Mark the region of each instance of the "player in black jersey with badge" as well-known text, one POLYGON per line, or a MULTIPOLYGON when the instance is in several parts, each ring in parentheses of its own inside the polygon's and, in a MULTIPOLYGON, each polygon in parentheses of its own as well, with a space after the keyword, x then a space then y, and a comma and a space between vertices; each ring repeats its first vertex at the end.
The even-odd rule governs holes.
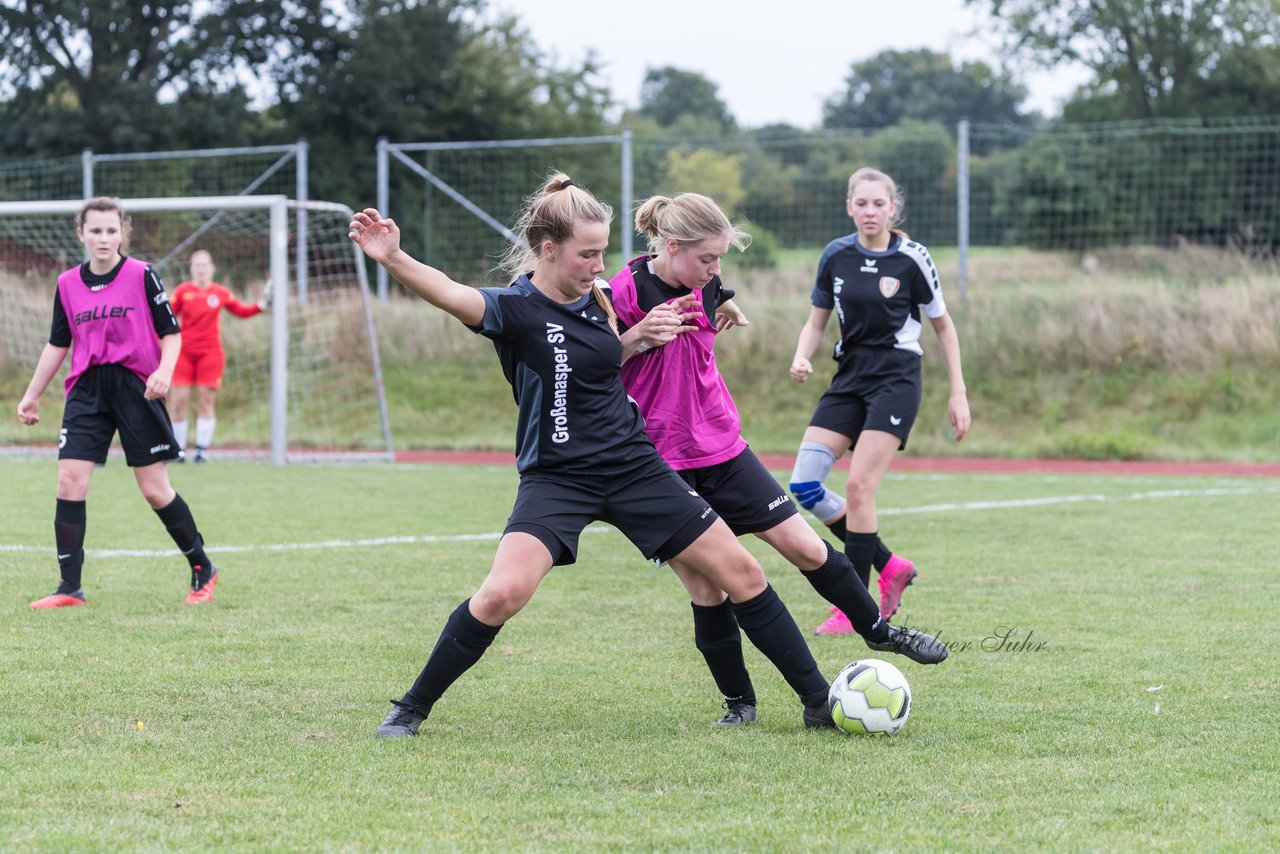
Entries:
POLYGON ((592 521, 603 520, 618 528, 649 558, 659 557, 702 574, 730 595, 738 621, 752 642, 774 663, 803 702, 805 726, 832 727, 827 685, 789 612, 765 580, 761 568, 704 500, 696 496, 658 455, 618 376, 623 352, 611 306, 596 283, 603 270, 612 210, 562 174, 555 174, 528 200, 515 230, 521 241, 508 254, 503 267, 519 277, 507 288, 473 288, 458 283, 400 250, 397 225, 370 208, 354 215, 349 236, 407 288, 493 342, 519 408, 516 453, 521 485, 490 572, 475 594, 455 608, 418 679, 377 728, 378 737, 413 737, 445 690, 483 655, 504 623, 521 610, 552 567, 575 562, 580 532, 592 521))
MULTIPOLYGON (((813 292, 811 313, 800 334, 790 374, 795 382, 804 382, 813 371, 810 360, 820 343, 833 310, 839 318, 840 338, 833 351, 838 367, 804 434, 790 485, 798 501, 846 541, 845 551, 865 584, 869 582, 872 564, 879 570, 881 618, 890 619, 898 608, 903 591, 917 574, 914 564, 890 552, 878 536, 875 496, 895 453, 904 448, 921 403, 921 315, 927 316, 937 335, 950 384, 948 416, 958 442, 969 431, 971 416, 962 372, 958 336, 945 306, 935 266, 926 248, 896 228, 904 210, 894 179, 876 169, 862 168, 848 179, 847 209, 858 231, 830 242, 822 255, 813 292), (853 449, 844 497, 825 489, 825 481, 836 461, 849 448, 853 449)), ((854 630, 846 615, 834 608, 831 617, 816 630, 821 634, 839 634, 854 630)))

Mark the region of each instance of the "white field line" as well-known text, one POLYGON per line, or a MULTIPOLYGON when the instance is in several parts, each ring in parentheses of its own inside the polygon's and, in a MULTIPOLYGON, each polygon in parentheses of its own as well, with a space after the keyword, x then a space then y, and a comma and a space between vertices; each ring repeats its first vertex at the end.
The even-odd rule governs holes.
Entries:
POLYGON ((1280 494, 1280 486, 1257 488, 1218 488, 1187 490, 1181 489, 1145 491, 1119 495, 1091 494, 1059 496, 1031 499, 1019 499, 1003 501, 981 501, 917 506, 913 507, 878 509, 877 515, 898 515, 978 510, 1036 507, 1063 504, 1095 502, 1140 501, 1174 498, 1188 498, 1267 494, 1280 494))
MULTIPOLYGON (((979 501, 878 509, 878 516, 959 512, 1040 507, 1066 504, 1147 501, 1165 499, 1280 494, 1280 486, 1256 487, 1158 490, 1109 495, 1099 493, 997 501, 979 501)), ((379 547, 384 546, 476 541, 495 541, 501 538, 501 532, 471 534, 402 536, 359 539, 340 539, 311 542, 243 545, 219 545, 211 549, 214 555, 247 552, 278 552, 379 547)), ((127 557, 168 557, 176 553, 176 549, 85 549, 86 555, 96 558, 127 557)), ((0 544, 0 552, 51 552, 50 545, 33 546, 0 544)), ((600 533, 612 531, 611 527, 597 523, 587 528, 585 533, 600 533)))

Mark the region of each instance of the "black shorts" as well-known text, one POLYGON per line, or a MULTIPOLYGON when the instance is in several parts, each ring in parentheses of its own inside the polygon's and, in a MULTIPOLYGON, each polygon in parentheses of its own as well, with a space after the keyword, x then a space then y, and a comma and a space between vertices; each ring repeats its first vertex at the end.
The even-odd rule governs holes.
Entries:
POLYGON ((680 554, 710 527, 718 517, 715 512, 654 452, 633 463, 583 477, 534 472, 521 476, 516 501, 504 532, 524 532, 537 538, 550 551, 555 566, 575 563, 580 532, 592 521, 601 520, 618 528, 647 558, 665 560, 680 554))
POLYGON ((901 440, 900 449, 905 448, 910 431, 918 414, 922 396, 921 357, 915 353, 895 348, 855 348, 853 352, 844 354, 830 386, 820 399, 809 426, 821 427, 850 437, 855 442, 862 430, 879 430, 896 436, 901 440))
POLYGON ((78 378, 67 397, 59 443, 59 459, 89 460, 99 465, 105 464, 112 438, 118 432, 128 466, 138 467, 178 458, 179 452, 172 425, 163 400, 145 400, 145 383, 129 369, 116 364, 91 367, 78 378))
POLYGON ((770 473, 748 447, 733 459, 711 466, 677 471, 683 480, 696 490, 726 522, 736 536, 761 532, 773 528, 798 512, 787 491, 770 473))

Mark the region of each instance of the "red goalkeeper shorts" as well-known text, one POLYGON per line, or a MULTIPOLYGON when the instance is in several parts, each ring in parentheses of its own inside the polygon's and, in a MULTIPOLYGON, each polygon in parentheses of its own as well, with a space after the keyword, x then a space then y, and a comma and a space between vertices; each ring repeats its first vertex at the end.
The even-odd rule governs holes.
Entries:
POLYGON ((209 351, 200 351, 192 352, 183 347, 176 364, 171 385, 180 386, 196 385, 216 389, 220 388, 225 364, 225 353, 220 349, 209 351))

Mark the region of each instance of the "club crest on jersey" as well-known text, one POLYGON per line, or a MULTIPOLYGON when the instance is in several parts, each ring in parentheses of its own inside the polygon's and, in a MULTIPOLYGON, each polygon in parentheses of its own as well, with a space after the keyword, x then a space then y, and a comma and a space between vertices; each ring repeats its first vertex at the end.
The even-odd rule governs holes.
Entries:
POLYGON ((214 294, 209 294, 206 300, 207 304, 210 308, 218 308, 220 301, 218 296, 214 294))
POLYGON ((900 280, 896 278, 886 276, 879 279, 879 289, 883 297, 887 299, 895 295, 898 291, 900 287, 900 280))

